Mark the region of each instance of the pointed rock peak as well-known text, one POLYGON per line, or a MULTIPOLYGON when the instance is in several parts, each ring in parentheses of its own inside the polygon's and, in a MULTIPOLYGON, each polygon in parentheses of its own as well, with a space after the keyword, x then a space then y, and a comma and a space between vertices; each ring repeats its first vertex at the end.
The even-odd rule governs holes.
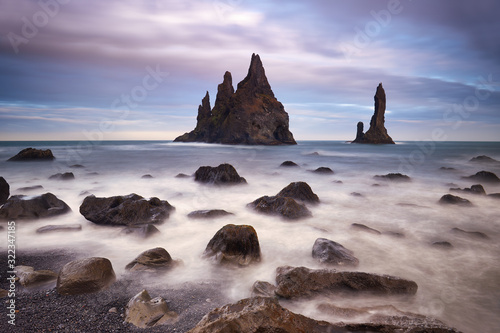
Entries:
POLYGON ((226 103, 231 97, 234 93, 234 89, 232 83, 232 76, 230 72, 226 71, 224 75, 224 78, 222 83, 218 85, 218 89, 216 99, 214 106, 215 109, 218 109, 221 105, 225 105, 226 103))
POLYGON ((253 90, 257 93, 266 94, 270 95, 274 97, 274 95, 268 82, 262 62, 259 56, 255 52, 252 56, 250 66, 247 75, 244 80, 239 83, 237 87, 239 89, 248 89, 253 90))
POLYGON ((382 85, 382 83, 379 83, 379 84, 376 91, 376 97, 383 98, 385 101, 385 91, 382 85))
POLYGON ((205 96, 202 100, 202 104, 200 106, 199 104, 197 120, 198 122, 202 121, 202 120, 210 117, 211 116, 211 112, 210 99, 208 91, 207 92, 205 96))
POLYGON ((210 104, 210 99, 209 92, 207 91, 205 96, 202 100, 201 108, 202 106, 205 109, 211 110, 209 109, 211 109, 210 104))

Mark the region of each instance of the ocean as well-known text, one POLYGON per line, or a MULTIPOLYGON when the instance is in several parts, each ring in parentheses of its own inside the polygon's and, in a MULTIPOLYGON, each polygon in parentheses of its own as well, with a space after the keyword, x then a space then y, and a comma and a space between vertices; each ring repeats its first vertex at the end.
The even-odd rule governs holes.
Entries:
MULTIPOLYGON (((126 272, 124 266, 143 251, 159 246, 164 247, 174 259, 181 259, 184 264, 165 275, 164 285, 173 286, 189 281, 224 281, 224 292, 234 301, 250 296, 251 285, 258 279, 274 283, 276 268, 283 265, 326 268, 312 258, 311 251, 315 240, 320 237, 331 239, 352 250, 361 263, 353 270, 397 276, 416 281, 419 287, 416 295, 410 299, 375 297, 346 297, 330 299, 334 305, 352 307, 392 304, 400 310, 431 316, 465 332, 494 333, 500 326, 500 215, 499 200, 491 197, 449 191, 450 187, 469 187, 477 182, 462 178, 483 170, 500 174, 500 163, 473 163, 469 159, 483 154, 500 161, 500 142, 399 142, 395 145, 355 145, 339 141, 301 141, 295 146, 241 146, 163 141, 39 141, 35 142, 0 142, 0 174, 10 184, 11 194, 34 195, 51 192, 71 206, 72 213, 46 220, 17 222, 17 250, 70 249, 110 259, 118 277, 126 272), (79 212, 79 207, 88 192, 100 197, 135 193, 147 198, 154 197, 166 200, 176 208, 168 220, 159 226, 160 234, 146 240, 120 234, 120 228, 98 226, 86 220, 79 212), (212 236, 223 226, 230 223, 252 225, 258 233, 263 260, 258 264, 239 269, 223 269, 200 257, 212 236), (261 215, 247 208, 247 204, 264 195, 275 195, 290 182, 305 181, 320 198, 321 204, 309 207, 313 217, 297 221, 285 221, 278 217, 261 215), (222 163, 231 163, 248 184, 226 187, 207 186, 196 183, 193 178, 175 178, 180 173, 191 175, 202 165, 216 166, 222 163), (54 162, 5 162, 26 147, 51 149, 56 158, 54 162), (212 220, 192 220, 187 217, 189 212, 203 209, 224 209, 235 215, 212 220), (82 224, 82 231, 68 233, 36 234, 36 229, 47 224, 82 224), (437 203, 448 192, 469 199, 473 207, 442 206, 437 203), (396 183, 373 178, 374 176, 399 172, 411 176, 412 182, 396 183), (449 230, 455 228, 486 233, 488 240, 459 236, 449 230), (73 172, 76 179, 67 181, 49 180, 49 176, 60 172, 73 172), (352 223, 364 224, 381 232, 374 234, 352 229, 352 223), (335 171, 331 176, 310 172, 319 167, 328 167, 335 171), (444 249, 430 245, 437 241, 449 241, 454 248, 444 249), (287 159, 297 163, 299 168, 284 168, 279 165, 287 159), (25 192, 17 189, 40 184, 44 188, 25 192), (395 237, 391 232, 401 233, 405 237, 395 237), (148 173, 153 179, 140 178, 148 173), (84 167, 74 168, 75 163, 84 167)), ((292 310, 314 318, 335 322, 336 318, 317 312, 317 299, 286 304, 292 310)), ((500 185, 483 184, 487 193, 500 193, 500 185)), ((2 254, 7 255, 5 242, 1 242, 2 254)))

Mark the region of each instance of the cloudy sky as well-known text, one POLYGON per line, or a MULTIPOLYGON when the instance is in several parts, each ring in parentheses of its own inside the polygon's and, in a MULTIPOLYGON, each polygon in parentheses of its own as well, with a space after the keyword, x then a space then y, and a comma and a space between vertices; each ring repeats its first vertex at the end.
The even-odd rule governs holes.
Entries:
POLYGON ((330 140, 349 140, 354 139, 357 121, 364 121, 366 128, 373 113, 373 96, 379 82, 383 82, 387 97, 386 127, 395 141, 436 139, 500 141, 500 19, 500 2, 493 0, 468 1, 399 0, 285 0, 269 1, 257 0, 0 0, 0 140, 58 140, 171 139, 194 128, 198 105, 208 89, 213 106, 217 87, 227 69, 232 73, 234 86, 246 76, 252 52, 260 55, 273 91, 290 116, 290 128, 297 140, 323 139, 330 140))

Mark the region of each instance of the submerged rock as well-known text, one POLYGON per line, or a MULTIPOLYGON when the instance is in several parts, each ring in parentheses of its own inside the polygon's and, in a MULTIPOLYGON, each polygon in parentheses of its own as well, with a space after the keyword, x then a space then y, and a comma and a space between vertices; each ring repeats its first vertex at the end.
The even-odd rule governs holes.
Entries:
POLYGON ((197 124, 194 130, 176 138, 174 142, 199 142, 233 144, 264 145, 296 144, 292 134, 289 130, 289 117, 283 106, 275 97, 266 77, 264 68, 259 55, 253 54, 247 76, 238 85, 235 93, 232 83, 232 77, 230 72, 225 73, 223 81, 218 87, 217 97, 213 108, 210 107, 209 94, 207 93, 198 109, 197 124))
POLYGON ((390 174, 382 175, 377 175, 373 177, 377 179, 382 179, 391 181, 400 182, 407 182, 411 181, 411 178, 409 176, 399 173, 388 173, 390 174))
POLYGON ((164 271, 169 270, 175 267, 178 263, 178 261, 173 260, 168 252, 164 248, 158 247, 143 252, 131 262, 126 265, 125 269, 132 272, 137 271, 147 271, 151 272, 160 271, 164 271))
POLYGON ((259 262, 261 259, 260 245, 258 239, 257 233, 253 227, 248 225, 238 225, 228 224, 219 230, 208 243, 203 255, 206 258, 211 258, 220 263, 228 263, 242 266, 246 266, 253 262, 259 262))
POLYGON ((76 295, 96 292, 105 289, 115 282, 116 276, 111 263, 108 259, 104 258, 93 257, 71 261, 64 266, 59 273, 57 284, 57 292, 62 295, 76 295))
POLYGON ((297 267, 283 266, 277 268, 277 273, 276 278, 277 286, 276 295, 286 298, 308 297, 319 294, 332 293, 366 293, 376 295, 414 295, 418 288, 417 284, 413 281, 387 275, 382 275, 360 272, 340 272, 324 269, 316 270, 303 267, 297 267))
POLYGON ((67 172, 65 173, 58 173, 53 175, 48 178, 51 180, 72 180, 76 178, 72 172, 67 172))
POLYGON ((363 133, 363 127, 364 127, 362 122, 358 122, 357 127, 357 132, 355 140, 351 143, 383 144, 393 144, 395 143, 390 136, 389 136, 385 127, 386 96, 381 82, 377 88, 375 96, 374 95, 375 109, 374 114, 371 119, 370 126, 369 130, 365 133, 363 133))
POLYGON ((471 238, 480 239, 485 240, 490 238, 485 234, 486 233, 475 231, 466 231, 462 229, 456 227, 450 230, 454 234, 471 238))
POLYGON ((500 180, 497 176, 497 175, 491 172, 487 171, 480 171, 475 174, 468 177, 464 177, 462 178, 469 179, 480 182, 493 183, 500 183, 500 180))
POLYGON ((120 232, 124 234, 136 236, 140 238, 148 238, 152 236, 160 233, 160 230, 155 226, 151 224, 142 224, 140 225, 132 225, 125 228, 120 232))
POLYGON ((4 205, 0 207, 0 219, 9 220, 21 220, 34 219, 47 218, 65 214, 71 211, 70 207, 64 202, 51 193, 46 193, 42 195, 31 197, 20 195, 11 196, 4 205))
POLYGON ((87 196, 80 207, 80 213, 88 220, 96 224, 105 225, 125 225, 154 224, 161 223, 168 218, 170 214, 175 208, 166 201, 162 201, 155 197, 148 200, 136 194, 131 194, 126 196, 102 197, 96 197, 93 195, 87 196))
POLYGON ((270 283, 265 281, 257 281, 253 284, 252 289, 252 297, 258 296, 267 297, 275 297, 275 293, 276 287, 270 283))
POLYGON ((453 248, 453 246, 450 242, 446 241, 435 241, 437 242, 433 242, 432 245, 433 247, 447 249, 453 248))
POLYGON ((8 159, 8 161, 51 161, 55 159, 50 149, 45 150, 41 150, 32 148, 26 148, 21 151, 16 155, 8 159))
POLYGON ((470 159, 470 162, 490 163, 500 163, 500 161, 494 159, 488 156, 484 155, 479 155, 481 156, 474 157, 470 159))
POLYGON ((271 215, 278 215, 286 219, 295 220, 312 216, 312 214, 309 210, 304 204, 300 204, 296 202, 293 198, 287 197, 283 197, 275 196, 271 197, 267 196, 262 197, 257 199, 253 202, 248 204, 248 206, 261 213, 271 215))
POLYGON ((44 189, 42 185, 33 185, 35 186, 22 187, 17 189, 17 191, 22 192, 24 192, 38 190, 44 189))
POLYGON ((245 178, 239 176, 236 170, 232 165, 228 164, 222 164, 217 167, 203 166, 198 169, 195 173, 195 181, 203 183, 213 184, 218 185, 246 184, 245 178))
POLYGON ((321 174, 325 175, 334 174, 334 172, 331 168, 327 167, 318 167, 317 169, 313 170, 314 173, 321 174))
POLYGON ((155 178, 153 176, 149 174, 144 174, 146 175, 142 175, 141 178, 142 179, 151 179, 155 178))
POLYGON ((66 225, 48 225, 41 227, 36 230, 36 233, 44 233, 63 232, 68 232, 81 231, 83 227, 79 224, 68 224, 66 225))
POLYGON ((458 188, 451 188, 448 190, 452 191, 469 193, 474 194, 482 195, 486 195, 486 193, 482 185, 478 184, 474 185, 472 185, 471 188, 466 188, 462 189, 458 188))
POLYGON ((210 219, 227 216, 230 215, 234 215, 234 214, 221 209, 214 209, 210 210, 199 210, 191 212, 188 215, 189 218, 196 219, 210 219))
POLYGON ((279 166, 282 167, 299 167, 299 165, 292 161, 285 161, 279 166))
POLYGON ((354 229, 361 231, 363 231, 374 234, 379 235, 383 234, 381 232, 377 230, 367 226, 363 224, 356 223, 352 223, 354 224, 351 224, 351 228, 354 229))
POLYGON ((16 274, 19 279, 20 284, 25 287, 35 287, 49 283, 53 282, 57 280, 58 274, 50 270, 41 270, 35 271, 33 267, 29 266, 16 266, 15 268, 16 274))
POLYGON ((177 313, 170 311, 166 302, 163 298, 159 297, 152 299, 148 292, 145 290, 142 291, 130 299, 126 306, 125 313, 125 322, 130 323, 140 328, 147 328, 174 322, 178 319, 177 313))
POLYGON ((346 248, 340 244, 328 239, 322 238, 317 238, 313 246, 312 253, 312 257, 318 260, 319 262, 324 263, 341 266, 356 266, 359 264, 359 260, 354 256, 354 252, 346 248))
POLYGON ((6 180, 2 177, 0 177, 0 205, 4 204, 8 199, 10 195, 10 187, 6 180))
POLYGON ((472 206, 472 204, 469 200, 456 196, 449 194, 445 194, 447 195, 444 195, 440 198, 439 203, 445 205, 456 205, 468 207, 466 206, 472 206))
POLYGON ((189 178, 192 177, 188 175, 183 173, 180 173, 176 175, 175 178, 189 178))

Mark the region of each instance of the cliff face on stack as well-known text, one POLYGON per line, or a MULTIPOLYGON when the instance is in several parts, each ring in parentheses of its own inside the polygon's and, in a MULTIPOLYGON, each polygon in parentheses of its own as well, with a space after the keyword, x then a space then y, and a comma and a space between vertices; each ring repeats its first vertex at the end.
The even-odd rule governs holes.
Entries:
POLYGON ((358 121, 357 128, 357 134, 355 139, 352 143, 384 144, 395 144, 391 137, 387 133, 387 131, 384 125, 385 121, 386 97, 383 87, 381 82, 377 88, 376 93, 374 97, 375 103, 375 110, 374 114, 371 119, 370 126, 369 130, 365 133, 363 133, 363 123, 358 121))
POLYGON ((233 144, 266 145, 296 144, 292 134, 289 130, 289 117, 283 106, 275 97, 266 77, 264 68, 258 55, 253 54, 249 70, 245 79, 238 84, 235 92, 232 83, 232 77, 230 72, 225 73, 223 82, 219 86, 213 110, 210 106, 209 94, 207 93, 198 109, 197 124, 194 130, 176 138, 175 142, 199 142, 233 144))

